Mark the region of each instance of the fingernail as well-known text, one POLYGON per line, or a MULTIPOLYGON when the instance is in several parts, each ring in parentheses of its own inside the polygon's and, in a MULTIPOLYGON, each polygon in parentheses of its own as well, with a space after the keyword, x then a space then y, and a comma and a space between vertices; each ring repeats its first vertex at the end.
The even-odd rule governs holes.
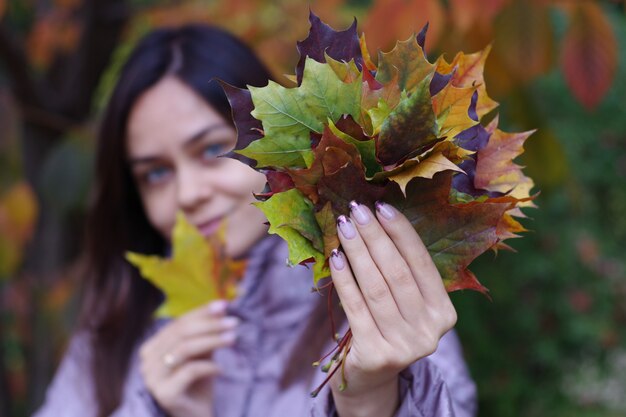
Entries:
POLYGON ((218 314, 222 313, 226 310, 228 303, 226 300, 217 300, 212 302, 208 305, 208 309, 209 313, 214 314, 218 314))
POLYGON ((330 258, 334 269, 339 271, 345 268, 345 261, 343 257, 343 254, 337 249, 332 249, 330 258))
POLYGON ((240 319, 236 317, 232 316, 228 316, 221 319, 221 324, 224 329, 232 329, 236 328, 239 324, 240 323, 240 319))
POLYGON ((378 200, 375 204, 376 209, 379 214, 384 218, 388 220, 390 220, 395 217, 395 209, 391 206, 383 202, 379 201, 378 200))
POLYGON ((228 343, 230 343, 234 342, 237 338, 237 334, 236 332, 231 330, 226 332, 221 335, 222 340, 228 343))
POLYGON ((370 216, 368 210, 364 206, 359 204, 354 201, 350 201, 349 205, 351 212, 358 224, 362 225, 366 225, 370 220, 370 216))
POLYGON ((339 229, 343 236, 347 239, 352 239, 356 237, 356 230, 354 226, 350 220, 346 216, 342 215, 338 217, 337 221, 339 229))

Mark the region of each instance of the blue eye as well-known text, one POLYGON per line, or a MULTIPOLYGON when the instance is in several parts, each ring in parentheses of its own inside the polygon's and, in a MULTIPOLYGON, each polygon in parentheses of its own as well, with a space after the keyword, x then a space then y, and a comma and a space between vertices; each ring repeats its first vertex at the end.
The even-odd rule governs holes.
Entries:
POLYGON ((143 176, 145 181, 149 184, 155 184, 161 182, 166 178, 170 171, 169 168, 160 166, 162 167, 156 167, 146 172, 143 176))
POLYGON ((220 143, 215 143, 217 144, 211 144, 205 147, 204 148, 202 152, 202 157, 205 159, 212 159, 223 154, 224 150, 224 145, 220 143))

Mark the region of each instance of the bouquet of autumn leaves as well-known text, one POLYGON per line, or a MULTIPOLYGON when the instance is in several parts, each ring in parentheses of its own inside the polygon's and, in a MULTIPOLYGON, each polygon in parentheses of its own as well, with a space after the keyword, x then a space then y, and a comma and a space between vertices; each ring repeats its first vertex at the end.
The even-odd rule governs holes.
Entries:
POLYGON ((503 242, 525 230, 518 220, 523 214, 519 207, 532 206, 532 182, 512 160, 523 152, 523 143, 532 132, 506 133, 498 129, 498 117, 483 123, 498 105, 487 94, 483 77, 483 67, 490 48, 470 55, 460 53, 449 63, 441 56, 431 64, 424 53, 426 27, 416 36, 400 42, 388 53, 379 52, 377 65, 372 61, 363 36, 358 37, 355 23, 346 31, 336 32, 311 13, 309 37, 297 45, 300 55, 295 76, 289 78, 297 86, 286 88, 271 81, 267 87, 242 89, 222 84, 231 104, 239 138, 233 157, 243 160, 265 173, 268 185, 256 204, 268 217, 271 232, 280 235, 288 243, 290 264, 312 264, 315 284, 329 274, 328 261, 331 251, 339 246, 336 228, 336 217, 349 214, 349 202, 354 200, 373 209, 375 201, 382 200, 396 207, 409 219, 430 253, 449 291, 464 289, 487 291, 467 268, 470 263, 486 250, 511 249, 503 242))

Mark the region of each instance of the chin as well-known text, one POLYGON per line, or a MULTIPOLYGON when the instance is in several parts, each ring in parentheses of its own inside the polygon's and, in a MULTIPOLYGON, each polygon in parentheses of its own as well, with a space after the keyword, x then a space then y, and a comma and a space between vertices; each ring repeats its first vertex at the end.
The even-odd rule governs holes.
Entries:
POLYGON ((247 254, 252 247, 266 235, 268 227, 262 223, 262 227, 248 227, 245 231, 243 230, 232 231, 232 233, 228 233, 225 251, 226 255, 231 258, 240 258, 247 254))

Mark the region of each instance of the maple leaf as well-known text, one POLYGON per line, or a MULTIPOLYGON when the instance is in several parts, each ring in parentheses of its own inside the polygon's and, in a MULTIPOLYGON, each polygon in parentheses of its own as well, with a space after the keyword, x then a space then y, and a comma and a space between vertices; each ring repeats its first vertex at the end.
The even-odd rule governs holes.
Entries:
POLYGON ((278 171, 269 171, 265 174, 268 181, 268 184, 272 193, 276 193, 286 191, 295 187, 293 181, 290 176, 286 173, 278 171))
POLYGON ((289 263, 293 265, 315 261, 314 270, 314 283, 329 275, 329 270, 326 265, 322 238, 322 232, 315 218, 312 205, 296 188, 287 191, 275 194, 265 201, 254 203, 266 216, 270 224, 269 233, 279 235, 288 243, 289 253, 289 263))
POLYGON ((243 275, 245 271, 245 261, 234 261, 225 257, 223 248, 225 224, 216 235, 208 240, 189 223, 180 212, 173 232, 172 247, 172 258, 168 259, 152 255, 146 255, 130 252, 126 254, 127 260, 138 268, 142 276, 151 282, 165 294, 165 300, 155 314, 159 317, 178 317, 192 310, 213 300, 222 299, 233 299, 236 293, 236 283, 243 275))
POLYGON ((361 76, 361 70, 356 66, 354 59, 347 62, 343 61, 338 61, 326 55, 325 58, 325 62, 332 68, 335 73, 343 82, 350 83, 354 81, 361 76))
POLYGON ((426 59, 422 46, 419 45, 416 36, 412 36, 405 41, 399 41, 393 50, 387 53, 380 52, 378 60, 378 71, 375 79, 383 84, 392 80, 397 72, 398 75, 398 84, 399 88, 412 92, 424 79, 428 77, 434 72, 435 66, 426 59))
MULTIPOLYGON (((477 152, 476 172, 474 182, 476 187, 490 191, 495 191, 503 193, 508 193, 527 182, 527 178, 523 173, 521 167, 513 162, 515 158, 523 153, 523 142, 535 131, 531 131, 520 133, 506 133, 496 129, 491 135, 486 146, 477 152)), ((521 198, 530 196, 527 194, 516 195, 521 198)), ((528 188, 525 192, 531 191, 528 188)))
POLYGON ((397 183, 401 188, 402 192, 406 195, 406 187, 412 179, 418 177, 430 179, 437 173, 450 170, 465 173, 460 167, 452 162, 440 152, 433 152, 426 157, 420 160, 419 158, 408 160, 399 167, 391 171, 386 171, 384 176, 397 183))
POLYGON ((483 72, 486 60, 492 47, 490 45, 483 50, 472 54, 466 54, 460 51, 448 65, 442 55, 436 62, 436 71, 442 74, 452 74, 451 83, 454 86, 460 88, 477 86, 478 92, 478 99, 476 111, 479 119, 497 107, 498 103, 493 100, 487 95, 483 72))
POLYGON ((405 198, 388 196, 388 201, 400 210, 410 221, 424 243, 443 278, 447 291, 453 291, 459 289, 472 289, 482 292, 487 291, 467 268, 476 257, 495 245, 498 241, 497 228, 504 213, 511 208, 511 203, 454 204, 449 203, 452 173, 442 172, 435 175, 432 180, 417 177, 408 183, 405 198))
POLYGON ((311 153, 310 132, 322 133, 326 119, 337 120, 346 113, 358 117, 360 110, 361 83, 359 79, 352 83, 344 83, 327 64, 321 64, 312 59, 307 58, 304 70, 304 76, 301 86, 294 88, 285 88, 271 81, 267 87, 249 87, 254 105, 252 116, 263 123, 264 137, 254 142, 238 153, 257 161, 257 167, 277 166, 286 167, 302 167, 309 166, 311 162, 311 153))
POLYGON ((302 81, 306 57, 312 58, 318 62, 322 63, 326 62, 325 57, 326 54, 336 60, 348 62, 353 59, 360 68, 362 64, 361 49, 358 35, 356 29, 356 18, 350 27, 344 31, 337 32, 327 25, 322 22, 314 13, 310 12, 309 16, 309 20, 311 24, 311 29, 307 38, 297 43, 297 48, 300 54, 300 58, 296 68, 296 75, 299 86, 302 81))
POLYGON ((324 255, 327 259, 331 254, 332 250, 340 246, 340 242, 337 234, 336 219, 335 214, 333 211, 331 202, 328 201, 321 209, 315 212, 315 216, 322 232, 324 244, 324 255))
POLYGON ((368 206, 373 210, 375 202, 383 198, 384 193, 384 189, 379 186, 372 184, 366 180, 363 169, 352 162, 349 162, 333 173, 322 177, 317 184, 319 196, 319 204, 323 205, 330 201, 334 212, 337 216, 341 214, 345 215, 349 215, 349 204, 352 200, 368 206))
POLYGON ((377 68, 376 66, 373 62, 366 44, 365 37, 365 32, 364 34, 363 32, 359 38, 360 47, 364 65, 367 70, 372 71, 376 70, 377 68))
POLYGON ((326 127, 324 133, 320 141, 314 151, 314 159, 310 168, 295 170, 286 169, 291 178, 297 188, 314 203, 317 204, 319 199, 318 194, 317 184, 324 175, 330 175, 351 161, 362 168, 361 156, 355 146, 341 139, 334 134, 331 127, 326 127))
MULTIPOLYGON (((449 84, 432 97, 432 106, 437 119, 437 124, 439 128, 438 136, 443 136, 454 137, 478 123, 478 121, 474 120, 470 117, 470 108, 472 104, 472 98, 476 90, 476 87, 459 88, 449 84)), ((431 95, 432 93, 432 82, 431 84, 431 95)))
POLYGON ((437 140, 437 127, 435 115, 433 109, 429 90, 430 78, 428 77, 419 82, 411 96, 402 100, 394 110, 390 112, 381 125, 380 133, 377 142, 377 158, 385 166, 391 165, 422 152, 427 148, 435 144, 437 140))
MULTIPOLYGON (((238 151, 244 149, 254 141, 263 137, 262 128, 262 123, 250 114, 254 108, 250 91, 247 89, 242 89, 232 86, 224 81, 219 81, 226 95, 232 110, 232 117, 238 134, 237 143, 232 151, 238 151)), ((230 152, 228 156, 252 166, 255 166, 255 161, 237 152, 230 152)))
POLYGON ((373 176, 382 169, 378 163, 376 157, 376 147, 374 138, 367 136, 360 125, 356 123, 351 116, 341 118, 336 124, 329 122, 328 126, 334 134, 345 142, 354 146, 359 152, 362 162, 366 169, 366 174, 368 178, 373 176))

